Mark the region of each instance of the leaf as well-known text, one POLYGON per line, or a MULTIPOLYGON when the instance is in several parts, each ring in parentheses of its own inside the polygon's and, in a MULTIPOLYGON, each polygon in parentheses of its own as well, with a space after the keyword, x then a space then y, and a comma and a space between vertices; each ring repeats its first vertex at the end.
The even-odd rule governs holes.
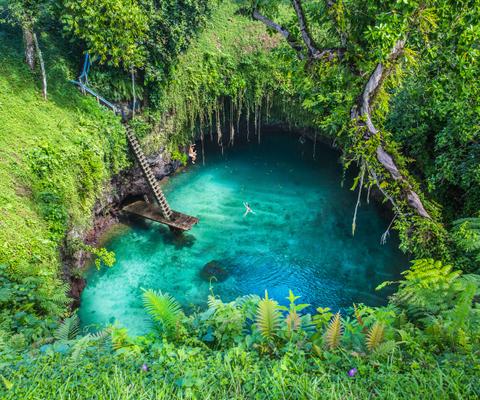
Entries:
POLYGON ((70 317, 65 319, 56 330, 54 334, 55 339, 62 341, 67 341, 75 339, 79 335, 80 323, 78 316, 75 314, 70 317))
POLYGON ((333 317, 329 325, 326 330, 325 335, 325 342, 327 346, 330 350, 334 350, 340 345, 340 341, 343 335, 343 331, 341 322, 340 313, 336 313, 333 317))
POLYGON ((2 375, 0 375, 2 379, 2 381, 4 385, 7 390, 11 390, 13 387, 13 383, 11 382, 6 378, 2 375))
POLYGON ((142 289, 143 291, 143 300, 145 308, 152 318, 155 323, 156 321, 167 334, 172 334, 174 329, 176 328, 183 314, 180 304, 171 296, 167 293, 157 292, 153 290, 142 289))
POLYGON ((371 351, 373 351, 379 347, 379 346, 382 342, 384 338, 384 335, 385 325, 381 323, 377 322, 370 328, 370 329, 368 333, 367 332, 366 340, 367 348, 371 351))
POLYGON ((281 314, 278 308, 278 303, 273 300, 268 298, 268 293, 269 292, 265 291, 265 298, 259 301, 257 308, 256 321, 256 325, 262 336, 267 339, 272 339, 275 335, 280 326, 281 318, 281 314))

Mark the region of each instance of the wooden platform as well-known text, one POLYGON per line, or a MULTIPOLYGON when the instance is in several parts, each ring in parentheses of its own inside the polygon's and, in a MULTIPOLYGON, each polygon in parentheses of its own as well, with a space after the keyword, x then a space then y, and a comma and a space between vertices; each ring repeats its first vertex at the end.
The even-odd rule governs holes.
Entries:
POLYGON ((169 228, 173 230, 184 231, 190 230, 193 226, 199 222, 198 218, 186 215, 172 210, 172 215, 170 220, 167 220, 163 215, 159 206, 151 203, 147 203, 144 201, 137 201, 124 207, 123 206, 123 211, 138 216, 169 226, 169 228))

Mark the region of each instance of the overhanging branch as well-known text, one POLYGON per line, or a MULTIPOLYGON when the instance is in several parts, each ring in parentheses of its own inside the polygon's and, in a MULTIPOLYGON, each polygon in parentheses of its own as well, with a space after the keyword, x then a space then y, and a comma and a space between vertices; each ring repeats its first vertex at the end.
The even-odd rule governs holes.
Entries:
POLYGON ((312 37, 305 16, 301 0, 292 0, 292 4, 296 13, 299 27, 302 39, 307 49, 309 58, 314 60, 325 59, 329 61, 333 60, 335 57, 342 58, 345 52, 345 48, 335 48, 319 49, 312 37))
POLYGON ((255 9, 252 14, 253 18, 263 23, 270 28, 274 30, 283 36, 291 47, 296 51, 298 58, 303 59, 305 58, 302 45, 297 42, 292 36, 288 30, 261 14, 255 9))
MULTIPOLYGON (((365 140, 367 140, 378 133, 378 132, 371 119, 371 105, 383 82, 392 70, 382 62, 378 63, 368 80, 360 97, 357 104, 351 109, 351 118, 356 121, 356 125, 362 133, 365 140)), ((431 218, 425 209, 418 195, 412 188, 400 171, 395 162, 393 156, 386 151, 381 144, 376 148, 376 157, 379 162, 390 174, 395 181, 399 181, 405 184, 405 196, 410 207, 414 209, 419 215, 425 218, 431 218)), ((388 64, 392 63, 396 60, 403 54, 405 45, 405 40, 398 40, 395 44, 387 59, 388 64)))

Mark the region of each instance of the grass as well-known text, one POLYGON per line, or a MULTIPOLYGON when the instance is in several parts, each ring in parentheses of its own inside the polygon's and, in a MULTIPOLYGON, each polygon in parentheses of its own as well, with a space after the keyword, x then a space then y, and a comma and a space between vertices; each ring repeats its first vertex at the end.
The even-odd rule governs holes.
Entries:
POLYGON ((388 362, 357 365, 359 372, 353 379, 347 375, 349 367, 345 362, 350 357, 352 363, 357 362, 348 355, 340 356, 335 360, 310 359, 301 353, 290 352, 275 360, 259 356, 254 352, 246 352, 239 348, 232 348, 223 353, 182 346, 178 348, 165 343, 149 358, 119 355, 97 351, 85 354, 77 360, 57 354, 40 357, 31 364, 25 362, 16 367, 5 377, 14 385, 2 395, 4 399, 148 399, 291 399, 404 399, 421 398, 434 400, 472 398, 477 395, 479 382, 474 370, 458 370, 454 362, 446 362, 442 365, 424 360, 425 366, 418 365, 419 360, 410 363, 394 357, 388 362), (145 361, 150 370, 144 373, 140 367, 145 361))

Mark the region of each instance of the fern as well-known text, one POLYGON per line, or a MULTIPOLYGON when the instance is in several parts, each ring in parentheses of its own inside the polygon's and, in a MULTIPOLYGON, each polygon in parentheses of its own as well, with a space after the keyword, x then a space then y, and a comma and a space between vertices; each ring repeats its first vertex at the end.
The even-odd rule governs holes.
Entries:
POLYGON ((78 336, 80 327, 80 322, 78 316, 75 314, 70 317, 65 319, 59 326, 56 330, 54 334, 55 339, 61 341, 65 341, 74 340, 78 336))
POLYGON ((158 292, 150 289, 149 290, 143 289, 143 299, 144 307, 151 317, 167 335, 172 334, 174 330, 178 325, 183 315, 180 304, 171 296, 167 293, 158 292))
POLYGON ((91 343, 93 337, 89 334, 86 335, 76 341, 72 348, 72 352, 70 358, 73 361, 77 361, 80 356, 84 353, 91 343))
POLYGON ((223 303, 220 299, 219 299, 212 295, 209 295, 207 300, 208 308, 214 311, 215 311, 224 304, 223 303))
POLYGON ((452 322, 452 328, 456 331, 461 329, 465 329, 469 324, 469 319, 472 308, 472 303, 477 290, 477 286, 474 282, 469 282, 466 286, 464 291, 460 295, 458 299, 457 303, 453 309, 449 311, 448 316, 452 322))
POLYGON ((267 339, 272 339, 276 334, 280 326, 282 313, 279 310, 277 302, 273 300, 268 298, 268 293, 269 292, 265 291, 265 298, 259 301, 257 306, 256 321, 256 325, 262 336, 267 339))
POLYGON ((340 344, 341 339, 343 334, 343 330, 340 315, 340 313, 336 313, 333 317, 328 326, 325 333, 325 342, 328 348, 332 350, 336 349, 340 344))
POLYGON ((377 349, 383 341, 384 340, 385 326, 383 323, 375 322, 375 323, 369 330, 366 337, 366 343, 368 350, 373 351, 377 349))
POLYGON ((464 287, 464 282, 461 276, 461 271, 453 271, 453 267, 431 259, 414 260, 410 270, 404 272, 405 280, 400 282, 400 287, 398 292, 391 297, 395 304, 404 307, 413 318, 423 318, 429 315, 435 315, 447 309, 453 305, 455 297, 460 290, 464 287))
POLYGON ((462 218, 453 222, 452 237, 454 241, 460 250, 473 255, 475 261, 480 263, 480 218, 462 218))

